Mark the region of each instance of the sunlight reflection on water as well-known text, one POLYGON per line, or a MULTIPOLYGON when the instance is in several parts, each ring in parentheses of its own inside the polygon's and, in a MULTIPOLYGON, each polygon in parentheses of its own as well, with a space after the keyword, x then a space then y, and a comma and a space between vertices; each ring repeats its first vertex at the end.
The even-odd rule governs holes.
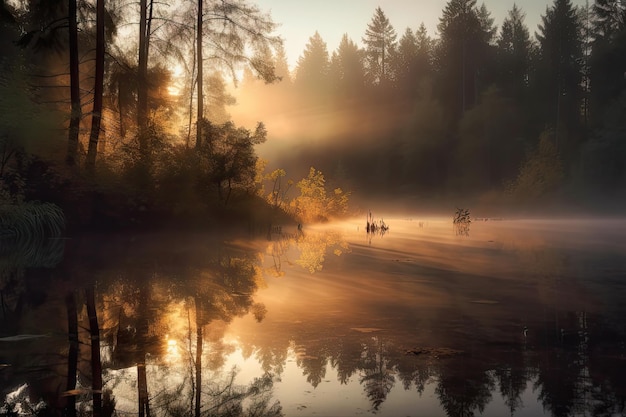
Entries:
MULTIPOLYGON (((279 400, 284 416, 341 415, 424 416, 499 415, 601 415, 601 409, 617 413, 626 396, 626 329, 624 325, 626 286, 626 222, 614 220, 501 220, 473 221, 467 234, 456 234, 450 218, 391 217, 383 219, 390 228, 385 234, 366 234, 365 217, 321 225, 305 225, 302 234, 296 230, 270 235, 271 239, 219 242, 206 236, 165 236, 75 243, 64 266, 49 276, 41 271, 22 270, 30 301, 24 305, 18 329, 22 335, 50 335, 45 344, 8 339, 0 344, 0 358, 10 366, 0 369, 10 395, 20 386, 22 395, 56 401, 67 363, 59 365, 59 357, 67 358, 67 321, 64 294, 89 282, 97 284, 105 389, 112 389, 118 414, 137 413, 139 364, 145 363, 147 387, 154 415, 191 413, 199 373, 203 410, 219 408, 225 392, 236 393, 227 402, 233 407, 260 406, 270 414, 279 400), (47 297, 33 298, 37 287, 49 288, 47 297)), ((19 299, 5 287, 2 306, 10 313, 19 299)), ((78 373, 88 373, 88 348, 82 348, 78 373)), ((89 345, 88 324, 83 323, 79 335, 84 346, 89 345)), ((79 403, 89 406, 88 387, 80 387, 79 403)))

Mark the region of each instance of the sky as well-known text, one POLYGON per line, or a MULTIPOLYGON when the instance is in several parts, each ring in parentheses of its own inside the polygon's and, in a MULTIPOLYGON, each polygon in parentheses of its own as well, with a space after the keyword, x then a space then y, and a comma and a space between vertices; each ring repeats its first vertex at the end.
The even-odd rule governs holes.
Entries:
MULTIPOLYGON (((437 37, 437 24, 448 0, 255 0, 262 11, 270 13, 274 22, 280 25, 276 33, 283 38, 291 70, 295 67, 297 61, 311 37, 317 30, 326 43, 330 55, 336 49, 344 33, 360 46, 368 23, 370 23, 376 8, 380 6, 395 29, 399 39, 408 27, 415 31, 423 21, 431 36, 437 37)), ((533 37, 542 16, 545 12, 547 6, 552 4, 553 0, 516 0, 515 4, 526 13, 525 21, 533 37)), ((515 0, 485 0, 485 4, 495 20, 495 24, 500 26, 515 0)), ((584 5, 586 0, 571 0, 576 5, 584 5)), ((483 3, 478 0, 478 5, 483 3)))

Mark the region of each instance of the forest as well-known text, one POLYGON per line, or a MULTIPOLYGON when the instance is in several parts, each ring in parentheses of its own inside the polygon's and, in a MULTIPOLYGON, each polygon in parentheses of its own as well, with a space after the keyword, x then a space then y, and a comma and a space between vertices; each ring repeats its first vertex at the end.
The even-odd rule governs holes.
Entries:
POLYGON ((226 218, 250 220, 261 212, 277 210, 305 221, 318 221, 348 212, 348 198, 467 202, 480 207, 528 207, 552 205, 590 209, 618 209, 622 205, 626 179, 622 161, 626 155, 626 5, 621 0, 596 0, 584 7, 575 7, 570 0, 555 0, 547 5, 538 28, 526 27, 524 10, 514 4, 503 22, 495 22, 486 6, 472 0, 449 0, 441 13, 435 38, 423 26, 397 31, 380 6, 363 26, 362 46, 345 34, 336 51, 329 51, 319 32, 312 35, 292 72, 288 67, 286 54, 272 17, 247 0, 185 2, 57 1, 31 0, 20 2, 4 1, 0 6, 0 203, 4 214, 32 208, 34 200, 60 206, 71 227, 206 222, 226 218))

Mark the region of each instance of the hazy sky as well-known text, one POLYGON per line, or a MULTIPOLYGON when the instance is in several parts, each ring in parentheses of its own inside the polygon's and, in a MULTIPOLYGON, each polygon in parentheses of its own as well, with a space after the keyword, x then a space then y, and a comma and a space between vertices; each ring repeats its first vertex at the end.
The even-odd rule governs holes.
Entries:
MULTIPOLYGON (((365 32, 367 25, 371 20, 377 6, 383 10, 398 34, 398 40, 408 26, 415 31, 423 21, 432 37, 436 35, 436 25, 448 0, 255 0, 261 10, 269 12, 276 23, 280 24, 278 31, 285 41, 285 47, 292 70, 310 38, 317 30, 326 42, 330 55, 336 49, 343 34, 346 33, 357 44, 362 45, 361 39, 365 32)), ((542 14, 553 0, 519 0, 515 2, 526 14, 526 23, 533 37, 542 14)), ((484 2, 499 26, 513 4, 514 0, 485 0, 484 2)), ((573 4, 584 5, 586 0, 573 0, 573 4)), ((480 0, 476 4, 482 4, 480 0)))

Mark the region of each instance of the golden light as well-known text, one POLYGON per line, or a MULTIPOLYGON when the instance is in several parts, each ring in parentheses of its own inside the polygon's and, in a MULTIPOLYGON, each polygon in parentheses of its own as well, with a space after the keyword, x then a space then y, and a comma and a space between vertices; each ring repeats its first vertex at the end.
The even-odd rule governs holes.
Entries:
POLYGON ((166 335, 166 342, 167 346, 165 358, 166 362, 173 363, 179 361, 181 357, 180 351, 178 347, 177 341, 173 339, 169 339, 169 335, 166 335))
POLYGON ((178 96, 181 94, 182 84, 184 81, 183 72, 184 74, 184 67, 180 64, 175 64, 171 70, 172 80, 171 85, 168 86, 168 94, 172 96, 178 96))

